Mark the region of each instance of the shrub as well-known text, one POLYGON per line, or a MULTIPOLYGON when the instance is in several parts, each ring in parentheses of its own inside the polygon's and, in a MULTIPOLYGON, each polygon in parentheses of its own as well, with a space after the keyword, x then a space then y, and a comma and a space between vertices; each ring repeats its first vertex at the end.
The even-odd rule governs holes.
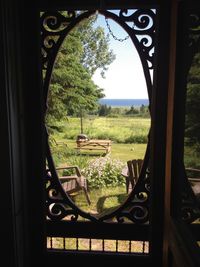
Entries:
POLYGON ((96 189, 104 187, 113 187, 121 185, 123 185, 125 182, 124 178, 121 174, 122 168, 124 167, 124 163, 120 160, 112 159, 108 156, 106 157, 101 157, 90 161, 87 167, 82 170, 82 173, 87 177, 89 188, 96 189))
POLYGON ((81 169, 83 169, 87 167, 88 166, 89 158, 90 158, 89 156, 81 155, 74 155, 68 158, 68 165, 78 166, 81 169))
POLYGON ((144 143, 144 144, 148 142, 148 136, 144 135, 132 135, 128 137, 127 137, 124 142, 124 143, 128 144, 126 143, 136 143, 140 144, 144 143))

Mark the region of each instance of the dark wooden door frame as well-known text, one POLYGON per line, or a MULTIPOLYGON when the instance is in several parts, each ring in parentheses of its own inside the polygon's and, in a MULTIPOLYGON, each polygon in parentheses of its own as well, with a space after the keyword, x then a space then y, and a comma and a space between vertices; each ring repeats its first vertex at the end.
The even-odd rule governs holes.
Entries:
MULTIPOLYGON (((45 260, 44 219, 44 211, 43 206, 44 196, 43 187, 44 167, 45 163, 44 158, 44 138, 43 127, 42 129, 43 117, 41 87, 40 67, 39 54, 39 21, 38 17, 40 9, 50 9, 55 6, 62 9, 67 4, 78 9, 79 7, 92 9, 97 7, 102 8, 117 8, 121 7, 122 3, 128 7, 141 7, 141 3, 141 1, 132 1, 128 0, 124 1, 73 1, 40 1, 32 3, 27 3, 21 0, 16 3, 13 15, 8 17, 8 10, 13 8, 11 1, 7 1, 4 11, 8 31, 4 33, 4 39, 9 38, 9 47, 10 59, 6 54, 5 65, 9 63, 12 68, 14 81, 18 86, 17 90, 19 94, 14 103, 20 106, 17 119, 11 118, 12 125, 16 122, 18 129, 16 130, 20 137, 12 143, 12 151, 17 143, 18 146, 17 153, 21 155, 21 160, 18 164, 19 169, 22 174, 19 181, 23 189, 23 215, 22 220, 23 224, 19 226, 23 233, 22 258, 26 259, 24 266, 37 266, 41 257, 45 260), (16 51, 11 44, 15 42, 15 36, 18 36, 19 40, 18 48, 16 51), (18 35, 12 35, 12 27, 15 23, 17 25, 18 35), (9 18, 12 23, 10 26, 9 22, 9 18)), ((152 114, 153 122, 151 136, 151 151, 152 191, 156 198, 152 197, 152 209, 151 216, 152 226, 150 236, 152 243, 151 247, 152 253, 152 263, 156 264, 161 266, 163 246, 164 188, 165 171, 166 131, 167 102, 169 59, 169 29, 170 21, 171 3, 162 3, 168 1, 148 1, 146 0, 142 2, 143 5, 150 5, 159 7, 159 29, 157 47, 157 65, 156 74, 154 78, 155 86, 155 92, 153 96, 152 114)), ((138 258, 121 256, 121 261, 124 262, 139 262, 138 258)), ((66 263, 66 258, 62 255, 57 255, 53 262, 58 264, 62 262, 66 263)), ((119 260, 115 258, 99 256, 99 260, 103 262, 108 260, 112 263, 119 260)), ((95 257, 82 254, 79 259, 85 259, 89 263, 90 260, 95 262, 95 257)), ((75 262, 76 257, 72 254, 67 257, 75 262)), ((8 102, 7 107, 12 105, 11 98, 8 102)), ((9 88, 12 89, 12 85, 8 79, 9 88)), ((46 266, 51 266, 51 258, 46 266)), ((144 267, 147 263, 146 261, 140 264, 144 267)), ((16 191, 19 197, 20 192, 16 191)), ((10 177, 11 182, 14 177, 10 177)), ((16 214, 14 209, 12 214, 16 214)))

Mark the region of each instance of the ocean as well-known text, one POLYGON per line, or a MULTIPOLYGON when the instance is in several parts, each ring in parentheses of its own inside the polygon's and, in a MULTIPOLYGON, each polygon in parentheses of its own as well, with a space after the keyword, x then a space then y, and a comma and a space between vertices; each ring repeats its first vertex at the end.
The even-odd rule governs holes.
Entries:
POLYGON ((149 104, 149 100, 147 99, 107 99, 103 98, 99 100, 99 102, 100 104, 114 107, 129 107, 133 106, 137 107, 142 105, 142 104, 146 106, 150 105, 149 104))

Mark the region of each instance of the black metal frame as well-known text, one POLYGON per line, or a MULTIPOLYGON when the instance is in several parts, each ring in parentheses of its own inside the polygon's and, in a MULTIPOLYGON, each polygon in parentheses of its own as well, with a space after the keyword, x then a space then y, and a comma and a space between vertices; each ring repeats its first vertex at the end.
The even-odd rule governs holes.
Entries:
MULTIPOLYGON (((69 196, 65 193, 59 181, 55 168, 48 141, 48 134, 47 137, 47 160, 49 169, 51 173, 51 177, 47 176, 47 216, 52 220, 60 220, 64 218, 68 215, 72 215, 71 220, 76 221, 80 216, 89 220, 94 221, 105 222, 113 217, 120 223, 124 222, 124 217, 137 224, 146 223, 149 219, 149 197, 150 192, 149 169, 148 165, 149 159, 149 144, 147 148, 143 166, 139 180, 133 191, 123 205, 121 206, 115 211, 107 215, 96 217, 79 209, 71 200, 69 196), (61 195, 61 197, 55 197, 61 195)), ((119 10, 119 14, 117 15, 111 11, 102 10, 98 10, 98 12, 108 18, 110 18, 117 22, 127 32, 136 48, 141 60, 146 81, 150 105, 151 103, 152 87, 152 83, 149 70, 154 68, 154 61, 153 52, 155 41, 155 25, 156 13, 150 9, 134 9, 131 15, 126 15, 128 10, 119 10), (128 22, 133 22, 135 26, 133 28, 129 26, 128 22)), ((68 16, 66 17, 57 11, 47 12, 42 13, 41 18, 41 28, 43 64, 44 84, 44 98, 46 102, 54 63, 56 56, 63 41, 67 35, 78 23, 92 15, 97 11, 95 10, 78 14, 74 11, 68 11, 68 16)))
POLYGON ((184 4, 179 6, 178 42, 179 49, 177 53, 176 81, 175 102, 176 103, 174 113, 174 139, 173 148, 174 146, 173 155, 173 177, 178 177, 178 179, 174 179, 173 184, 174 189, 176 193, 177 205, 173 205, 172 210, 172 215, 176 218, 180 219, 187 223, 191 223, 200 217, 200 213, 199 204, 192 190, 189 182, 186 175, 184 164, 184 142, 185 108, 186 99, 187 79, 190 68, 194 57, 196 53, 200 51, 199 49, 200 45, 200 32, 198 28, 200 25, 200 10, 198 6, 196 8, 192 5, 184 4), (181 101, 178 99, 181 93, 181 101))

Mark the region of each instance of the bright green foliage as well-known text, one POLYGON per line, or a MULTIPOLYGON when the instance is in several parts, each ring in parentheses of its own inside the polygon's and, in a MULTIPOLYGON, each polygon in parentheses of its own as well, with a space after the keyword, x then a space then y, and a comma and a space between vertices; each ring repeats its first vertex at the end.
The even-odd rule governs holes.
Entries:
POLYGON ((109 65, 114 61, 115 57, 115 56, 112 51, 113 50, 109 50, 109 35, 105 36, 104 30, 103 28, 99 26, 94 30, 92 26, 95 22, 96 18, 96 16, 94 16, 89 19, 82 22, 77 30, 80 34, 80 38, 83 45, 83 48, 84 52, 82 56, 81 62, 86 69, 88 70, 91 75, 93 75, 96 70, 100 68, 102 77, 104 77, 105 73, 105 72, 108 68, 108 64, 109 65))
POLYGON ((92 76, 95 70, 102 69, 102 75, 109 65, 114 60, 114 56, 108 45, 108 39, 105 35, 102 28, 99 27, 96 29, 92 27, 95 20, 92 16, 91 18, 81 23, 70 32, 65 39, 59 51, 54 65, 48 97, 48 110, 46 118, 47 124, 50 129, 54 129, 57 128, 57 122, 67 118, 67 115, 79 115, 85 111, 94 111, 98 106, 98 99, 103 97, 102 89, 95 85, 92 80, 92 76))

